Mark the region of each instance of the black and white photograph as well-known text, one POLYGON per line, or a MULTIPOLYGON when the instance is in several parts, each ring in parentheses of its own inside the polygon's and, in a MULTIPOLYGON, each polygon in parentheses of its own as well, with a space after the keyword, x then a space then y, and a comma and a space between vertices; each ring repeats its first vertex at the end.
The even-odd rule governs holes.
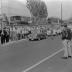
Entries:
POLYGON ((0 0, 0 72, 72 72, 72 0, 0 0))

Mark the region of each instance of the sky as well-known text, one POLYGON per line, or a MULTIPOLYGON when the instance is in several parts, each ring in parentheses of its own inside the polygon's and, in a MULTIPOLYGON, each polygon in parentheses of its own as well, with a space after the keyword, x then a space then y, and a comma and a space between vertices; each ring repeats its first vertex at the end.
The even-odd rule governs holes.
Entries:
MULTIPOLYGON (((68 18, 72 17, 72 0, 42 0, 46 3, 48 12, 48 17, 57 17, 61 18, 61 2, 62 4, 62 13, 63 19, 70 19, 68 18)), ((26 0, 2 0, 2 10, 4 14, 5 12, 8 16, 13 15, 18 15, 31 16, 29 11, 26 7, 26 0)), ((1 0, 0 0, 0 4, 1 2, 1 0)), ((1 8, 0 11, 1 13, 1 8)), ((0 7, 1 7, 1 6, 0 5, 0 7)))

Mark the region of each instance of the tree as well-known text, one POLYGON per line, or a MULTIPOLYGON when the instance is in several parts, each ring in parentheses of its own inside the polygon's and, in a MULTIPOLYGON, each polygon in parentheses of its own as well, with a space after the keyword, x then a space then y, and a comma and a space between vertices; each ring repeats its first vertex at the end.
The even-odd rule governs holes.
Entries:
POLYGON ((29 9, 32 16, 33 17, 38 18, 36 19, 41 18, 47 18, 48 14, 47 9, 45 2, 44 2, 40 0, 27 0, 27 5, 26 5, 28 9, 29 9))

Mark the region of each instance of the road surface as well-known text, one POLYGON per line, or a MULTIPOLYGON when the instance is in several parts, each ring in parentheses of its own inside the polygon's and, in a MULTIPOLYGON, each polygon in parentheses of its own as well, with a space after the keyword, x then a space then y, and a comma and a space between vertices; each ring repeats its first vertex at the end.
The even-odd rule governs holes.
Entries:
MULTIPOLYGON (((8 45, 2 47, 0 44, 0 72, 22 72, 27 69, 29 68, 38 62, 47 57, 53 54, 63 48, 61 47, 63 46, 61 40, 58 38, 53 39, 55 40, 48 39, 40 41, 34 41, 36 42, 32 41, 33 42, 26 41, 22 41, 8 45)), ((68 71, 64 68, 70 66, 71 64, 70 62, 72 61, 71 59, 67 60, 62 59, 61 57, 63 56, 63 52, 61 52, 59 53, 48 60, 47 60, 34 68, 31 69, 27 72, 53 72, 51 71, 55 72, 53 71, 58 72, 60 70, 62 72, 62 70, 66 71, 68 71)))

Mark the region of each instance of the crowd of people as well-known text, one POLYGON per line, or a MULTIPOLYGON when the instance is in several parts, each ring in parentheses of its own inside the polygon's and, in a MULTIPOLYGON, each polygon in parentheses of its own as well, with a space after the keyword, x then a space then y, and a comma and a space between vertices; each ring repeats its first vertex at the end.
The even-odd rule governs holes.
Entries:
MULTIPOLYGON (((25 30, 24 28, 20 28, 22 29, 16 27, 10 28, 5 28, 7 27, 3 28, 4 29, 0 30, 1 42, 1 44, 3 44, 8 43, 11 39, 11 41, 23 39, 27 38, 28 35, 32 33, 36 34, 34 33, 40 33, 38 32, 42 31, 42 29, 40 30, 36 29, 36 30, 33 29, 29 30, 31 29, 27 29, 25 30), (36 32, 34 32, 34 31, 35 31, 36 32)), ((72 30, 71 29, 66 26, 68 25, 64 25, 62 30, 57 31, 59 30, 56 31, 58 32, 54 31, 55 33, 54 34, 57 34, 57 32, 61 34, 62 39, 64 47, 64 56, 67 60, 68 57, 72 57, 71 50, 71 46, 72 42, 71 44, 72 36, 72 30)), ((46 31, 48 36, 50 34, 52 33, 53 34, 53 31, 51 30, 52 31, 48 30, 46 31)))
POLYGON ((28 30, 25 30, 22 28, 13 27, 12 29, 12 27, 8 28, 4 27, 6 28, 4 28, 1 30, 0 31, 1 43, 2 44, 8 43, 10 41, 14 41, 24 39, 28 36, 26 35, 28 35, 32 32, 28 30))
POLYGON ((9 41, 10 35, 9 34, 9 30, 5 28, 2 30, 1 31, 1 44, 8 43, 9 41))
MULTIPOLYGON (((10 41, 14 41, 23 39, 27 38, 28 35, 32 33, 34 34, 42 32, 43 31, 42 27, 41 29, 39 28, 34 27, 32 28, 28 28, 24 27, 26 28, 20 27, 22 28, 18 27, 20 28, 16 27, 8 27, 10 28, 5 27, 5 28, 2 29, 4 30, 0 30, 1 38, 1 44, 8 43, 10 41)), ((46 30, 44 28, 44 32, 45 30, 47 32, 47 36, 48 35, 52 33, 52 30, 46 30)))

